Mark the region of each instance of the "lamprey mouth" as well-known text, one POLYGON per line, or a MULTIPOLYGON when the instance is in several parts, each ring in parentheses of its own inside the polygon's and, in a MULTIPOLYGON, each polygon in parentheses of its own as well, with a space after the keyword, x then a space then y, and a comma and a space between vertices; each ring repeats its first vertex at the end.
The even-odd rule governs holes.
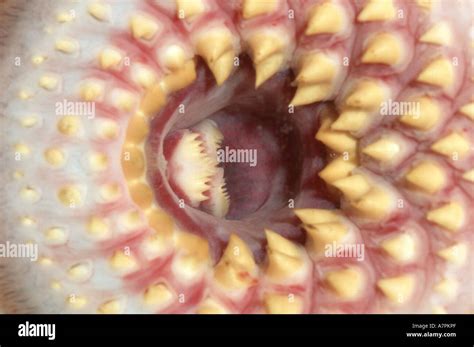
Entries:
POLYGON ((383 0, 235 0, 132 0, 120 2, 104 0, 87 2, 56 1, 0 3, 1 77, 5 87, 0 100, 2 178, 0 246, 0 306, 5 312, 38 313, 462 313, 473 311, 471 253, 473 244, 474 150, 473 47, 472 2, 383 0), (39 20, 31 24, 25 13, 38 13, 39 20))

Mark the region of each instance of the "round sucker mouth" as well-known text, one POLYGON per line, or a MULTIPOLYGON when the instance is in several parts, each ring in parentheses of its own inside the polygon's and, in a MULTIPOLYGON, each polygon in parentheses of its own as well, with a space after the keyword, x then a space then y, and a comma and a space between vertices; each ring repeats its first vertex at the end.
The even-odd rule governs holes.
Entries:
POLYGON ((0 204, 5 207, 1 240, 16 246, 31 246, 36 259, 6 259, 9 271, 0 273, 0 305, 11 312, 186 313, 459 313, 471 310, 473 277, 468 264, 472 250, 473 160, 474 113, 472 61, 472 5, 468 2, 452 7, 449 1, 341 0, 245 0, 234 2, 215 0, 178 1, 140 0, 61 3, 28 6, 45 14, 39 22, 15 31, 5 44, 7 61, 21 55, 21 64, 1 69, 1 77, 13 75, 0 102, 1 121, 5 128, 1 157, 6 159, 0 204), (47 27, 39 38, 37 24, 47 27), (19 50, 19 41, 32 43, 19 50))

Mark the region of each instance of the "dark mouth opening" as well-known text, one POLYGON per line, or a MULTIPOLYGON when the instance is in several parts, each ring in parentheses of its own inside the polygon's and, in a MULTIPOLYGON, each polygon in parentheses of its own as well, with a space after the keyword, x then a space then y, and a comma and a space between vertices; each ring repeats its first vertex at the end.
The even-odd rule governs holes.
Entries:
MULTIPOLYGON (((316 175, 329 160, 329 154, 322 143, 313 140, 320 123, 319 116, 322 105, 293 108, 288 106, 294 91, 291 84, 293 77, 289 71, 281 72, 255 91, 255 73, 248 58, 242 57, 238 71, 221 88, 214 85, 212 76, 202 62, 198 63, 198 76, 194 84, 174 97, 163 111, 153 121, 151 135, 148 142, 148 160, 151 164, 149 171, 155 190, 156 199, 164 206, 170 206, 168 211, 190 231, 205 234, 212 243, 222 246, 230 233, 236 233, 248 240, 263 241, 263 228, 272 228, 292 240, 304 243, 304 235, 292 210, 310 205, 331 208, 337 205, 337 200, 328 190, 326 184, 316 175), (217 167, 222 169, 225 188, 229 198, 228 208, 223 216, 215 216, 210 210, 209 203, 213 198, 193 204, 186 195, 187 184, 176 184, 174 169, 169 165, 176 147, 184 133, 199 132, 201 125, 211 120, 223 137, 218 146, 219 153, 211 153, 218 159, 217 167), (161 154, 168 165, 156 167, 161 154), (214 109, 206 107, 210 99, 214 109)), ((253 248, 258 254, 261 249, 261 241, 253 248)), ((192 184, 194 179, 190 176, 188 183, 192 184)), ((201 134, 198 139, 206 141, 201 134)))

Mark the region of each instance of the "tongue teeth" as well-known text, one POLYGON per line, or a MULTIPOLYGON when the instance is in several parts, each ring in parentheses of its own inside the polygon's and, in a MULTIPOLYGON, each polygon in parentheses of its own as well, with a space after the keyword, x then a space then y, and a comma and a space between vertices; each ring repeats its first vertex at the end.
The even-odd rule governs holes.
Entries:
POLYGON ((192 206, 198 206, 200 202, 205 201, 208 197, 204 194, 209 188, 209 181, 216 173, 216 169, 211 159, 206 155, 203 143, 199 138, 199 134, 186 130, 175 149, 169 164, 173 171, 172 177, 180 188, 184 191, 192 206))
POLYGON ((266 312, 272 314, 298 314, 303 312, 303 300, 299 297, 292 297, 288 295, 280 294, 265 294, 264 299, 264 303, 266 312))
POLYGON ((216 266, 214 272, 214 279, 223 287, 233 290, 239 290, 247 288, 253 284, 256 280, 258 269, 253 257, 252 251, 248 247, 243 240, 234 234, 230 236, 229 242, 219 262, 216 266))
POLYGON ((385 21, 394 19, 396 14, 396 10, 393 4, 393 0, 369 0, 367 4, 359 14, 357 18, 358 22, 379 21, 385 21))
POLYGON ((223 169, 218 167, 217 152, 224 137, 217 127, 216 123, 210 120, 205 120, 195 127, 193 131, 186 130, 179 141, 169 161, 169 172, 170 178, 186 196, 189 200, 192 206, 196 207, 203 203, 202 207, 218 218, 223 218, 228 212, 230 201, 226 188, 223 169))

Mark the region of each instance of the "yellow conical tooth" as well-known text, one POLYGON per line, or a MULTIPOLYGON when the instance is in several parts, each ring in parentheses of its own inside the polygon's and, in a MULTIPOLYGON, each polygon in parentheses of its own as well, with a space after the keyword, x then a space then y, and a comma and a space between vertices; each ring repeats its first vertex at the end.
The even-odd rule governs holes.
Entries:
POLYGON ((299 246, 276 233, 270 230, 265 230, 266 237, 268 242, 267 250, 268 258, 268 266, 265 273, 270 277, 277 279, 282 279, 290 276, 296 273, 300 269, 302 268, 304 260, 303 257, 303 251, 299 246))
POLYGON ((46 74, 42 76, 41 76, 38 82, 38 85, 44 89, 48 91, 50 91, 54 90, 58 87, 60 83, 60 79, 58 76, 51 74, 46 74))
POLYGON ((187 59, 186 53, 182 47, 174 44, 170 44, 165 48, 161 58, 163 66, 172 71, 181 69, 184 65, 187 59))
POLYGON ((446 22, 442 22, 436 24, 433 26, 421 36, 420 41, 421 42, 439 45, 443 45, 447 46, 451 44, 452 38, 452 34, 451 30, 449 26, 446 22))
POLYGON ((145 15, 140 14, 136 14, 131 17, 130 24, 130 29, 133 37, 137 39, 150 40, 158 33, 159 27, 158 23, 153 19, 145 15))
POLYGON ((472 169, 466 172, 462 175, 463 179, 470 182, 474 182, 474 169, 472 169))
POLYGON ((99 56, 99 63, 102 69, 109 69, 115 67, 119 65, 123 58, 122 54, 118 50, 111 48, 107 48, 102 51, 101 52, 99 56))
POLYGON ((435 60, 428 64, 418 76, 417 81, 432 85, 437 86, 444 88, 448 87, 452 85, 454 81, 454 68, 452 62, 445 58, 440 58, 435 60))
POLYGON ((418 188, 428 193, 433 194, 437 192, 445 186, 446 180, 446 176, 444 170, 437 163, 429 161, 423 161, 417 165, 408 172, 405 177, 406 180, 418 188))
POLYGON ((257 33, 252 35, 248 41, 249 46, 251 50, 252 59, 254 64, 257 65, 268 58, 276 54, 281 54, 285 47, 285 45, 282 38, 275 34, 261 33, 257 33))
POLYGON ((79 43, 75 40, 69 38, 65 38, 65 39, 56 40, 55 47, 56 50, 66 54, 71 54, 77 52, 79 49, 79 43))
POLYGON ((356 299, 360 296, 362 291, 364 287, 364 277, 360 270, 353 267, 348 269, 330 271, 325 275, 325 279, 328 284, 333 291, 339 296, 344 299, 348 300, 352 300, 356 299))
POLYGON ((324 83, 322 84, 302 84, 298 85, 297 90, 290 104, 294 106, 299 106, 306 105, 325 100, 329 98, 332 92, 332 88, 330 84, 324 83))
POLYGON ((437 255, 444 259, 450 263, 457 266, 461 266, 465 264, 468 258, 468 247, 467 243, 458 243, 449 247, 442 249, 437 252, 437 255))
POLYGON ((367 155, 382 162, 389 162, 395 158, 399 154, 401 150, 400 146, 397 142, 392 139, 385 137, 378 140, 374 142, 363 148, 362 152, 367 155))
POLYGON ((448 230, 453 232, 457 231, 461 228, 464 223, 465 217, 465 212, 463 207, 459 203, 455 202, 450 202, 438 208, 429 211, 426 216, 427 220, 431 222, 435 223, 444 228, 448 230))
POLYGON ((366 110, 373 111, 379 108, 385 99, 386 94, 383 88, 380 84, 374 81, 370 80, 365 80, 358 83, 355 88, 347 97, 344 101, 345 105, 349 107, 357 108, 361 108, 366 110))
POLYGON ((218 82, 223 83, 230 73, 233 66, 229 66, 229 55, 235 55, 232 39, 232 35, 228 29, 222 28, 217 28, 200 36, 197 42, 196 48, 197 54, 203 57, 218 82), (222 61, 218 60, 222 57, 222 61))
POLYGON ((115 251, 109 261, 112 268, 116 271, 123 274, 128 274, 138 269, 138 263, 134 256, 127 251, 119 250, 120 251, 115 251))
POLYGON ((357 18, 358 22, 377 21, 381 21, 394 19, 396 14, 396 10, 393 4, 393 0, 370 0, 367 4, 359 14, 357 18))
POLYGON ((336 131, 332 131, 330 128, 332 124, 332 120, 329 118, 325 118, 322 122, 321 126, 316 135, 315 138, 320 141, 333 150, 338 153, 348 152, 353 153, 356 151, 357 145, 357 141, 355 138, 344 132, 336 131))
POLYGON ((328 55, 321 53, 312 53, 314 54, 309 54, 303 57, 301 63, 301 67, 299 68, 299 72, 295 80, 296 83, 301 84, 311 84, 320 83, 327 82, 325 83, 331 82, 334 78, 336 74, 336 65, 333 59, 331 59, 328 55))
POLYGON ((306 246, 309 251, 313 254, 319 255, 324 253, 326 245, 331 244, 334 242, 339 243, 347 235, 348 231, 347 226, 337 221, 332 222, 320 223, 313 226, 309 226, 305 228, 308 234, 306 246))
POLYGON ((455 298, 457 294, 459 285, 458 281, 455 280, 451 278, 445 278, 436 284, 434 288, 436 292, 440 293, 441 294, 447 299, 451 300, 455 298))
POLYGON ((342 156, 335 159, 328 164, 323 170, 319 172, 319 175, 326 183, 330 183, 337 180, 348 176, 357 166, 352 160, 345 160, 343 156, 342 156))
POLYGON ((211 298, 206 298, 199 306, 196 313, 201 314, 223 314, 227 313, 227 310, 220 303, 215 300, 211 298))
POLYGON ((459 109, 459 112, 466 116, 470 119, 474 121, 474 101, 463 106, 459 109))
POLYGON ((380 33, 370 39, 365 49, 361 59, 362 63, 381 64, 389 65, 393 66, 399 63, 401 59, 403 49, 399 38, 392 34, 386 33, 380 33))
POLYGON ((97 311, 102 314, 118 314, 123 312, 124 308, 124 304, 123 300, 115 299, 111 300, 110 300, 103 303, 98 307, 97 311))
POLYGON ((275 54, 258 63, 255 67, 256 73, 255 89, 257 88, 275 74, 282 68, 284 62, 284 58, 283 54, 275 54))
POLYGON ((421 8, 427 10, 431 10, 433 5, 433 0, 416 0, 416 4, 421 8))
POLYGON ((386 297, 394 303, 403 304, 409 301, 413 295, 415 288, 415 279, 413 275, 403 275, 395 277, 380 279, 377 283, 378 288, 383 292, 386 297))
POLYGON ((468 140, 461 134, 457 132, 453 132, 448 135, 434 143, 431 147, 432 150, 447 157, 451 157, 454 156, 459 157, 463 157, 469 152, 470 148, 470 144, 468 140))
POLYGON ((400 121, 404 124, 414 128, 420 130, 426 131, 431 129, 438 124, 441 117, 441 109, 436 101, 428 97, 420 97, 410 100, 410 103, 418 107, 414 107, 401 117, 400 116, 400 121))
MULTIPOLYGON (((195 63, 192 59, 183 64, 182 68, 174 71, 170 74, 164 77, 160 84, 163 90, 167 93, 171 93, 182 89, 188 86, 193 83, 196 78, 196 74, 195 63)), ((221 81, 221 76, 219 75, 218 81, 221 81)))
POLYGON ((342 131, 357 131, 361 130, 364 126, 368 124, 369 120, 369 115, 366 111, 352 110, 343 111, 333 124, 331 125, 331 129, 342 131))
POLYGON ((435 306, 434 308, 433 306, 432 313, 435 314, 447 314, 447 311, 441 306, 435 306))
POLYGON ((77 282, 83 282, 90 278, 92 275, 92 264, 88 262, 82 262, 84 263, 79 263, 72 266, 68 269, 67 273, 70 280, 77 282))
POLYGON ((70 294, 66 299, 66 301, 68 305, 71 309, 78 310, 82 309, 87 305, 88 301, 87 297, 86 297, 82 295, 70 294))
POLYGON ((176 0, 176 2, 177 14, 178 18, 189 18, 200 14, 204 12, 205 8, 205 6, 202 0, 176 0))
POLYGON ((151 116, 159 112, 166 103, 166 95, 162 87, 159 83, 155 83, 151 88, 149 88, 146 92, 141 102, 140 106, 140 110, 143 114, 147 116, 151 116))
POLYGON ((227 79, 230 75, 234 68, 234 63, 235 55, 233 51, 229 51, 220 57, 211 65, 209 67, 213 74, 216 80, 217 85, 222 85, 227 79))
POLYGON ((349 200, 353 200, 359 198, 368 192, 371 188, 371 186, 367 180, 364 176, 359 174, 354 174, 356 175, 349 176, 335 181, 331 183, 334 186, 340 190, 344 194, 345 198, 349 200))
POLYGON ((407 233, 403 233, 387 239, 381 242, 381 246, 383 250, 395 260, 401 263, 406 263, 412 261, 416 258, 417 252, 416 246, 416 242, 413 236, 407 233))
POLYGON ((209 245, 207 239, 188 232, 180 232, 175 235, 175 242, 177 251, 177 255, 173 260, 173 271, 176 277, 177 277, 184 281, 196 280, 207 268, 210 263, 209 245))
POLYGON ((344 14, 343 9, 339 6, 330 2, 326 2, 315 6, 311 9, 309 18, 305 32, 306 35, 323 34, 334 34, 339 32, 343 29, 344 23, 344 14))
POLYGON ((363 216, 367 218, 376 219, 381 219, 387 215, 390 212, 392 204, 392 197, 389 193, 382 189, 378 187, 373 187, 372 189, 360 198, 352 203, 352 206, 363 216))
POLYGON ((242 14, 244 19, 249 19, 254 17, 271 13, 275 11, 278 5, 279 1, 277 0, 268 0, 264 1, 258 0, 244 0, 242 7, 242 14))
POLYGON ((257 269, 252 252, 248 247, 245 242, 236 235, 232 234, 229 239, 228 244, 219 262, 215 267, 214 276, 215 280, 223 286, 230 289, 242 289, 251 286, 255 281, 257 269))
POLYGON ((98 3, 91 3, 88 7, 87 9, 89 14, 97 20, 102 21, 108 21, 110 17, 111 8, 110 5, 96 2, 98 3))
POLYGON ((124 174, 127 179, 134 179, 140 177, 144 173, 145 169, 145 159, 143 151, 139 147, 131 145, 126 145, 122 150, 121 162, 122 166, 122 170, 124 174))
POLYGON ((167 285, 163 283, 157 283, 149 286, 145 291, 143 295, 143 303, 146 305, 151 307, 155 309, 162 308, 168 306, 172 301, 174 297, 173 292, 169 289, 167 285))
POLYGON ((60 148, 53 147, 46 150, 45 149, 44 156, 45 160, 52 166, 55 167, 59 167, 63 165, 65 163, 66 159, 66 155, 62 149, 60 148))
POLYGON ((264 304, 266 313, 273 314, 299 314, 303 312, 303 303, 301 298, 293 295, 271 294, 264 294, 264 304))
POLYGON ((318 209, 296 209, 295 212, 296 216, 303 222, 303 224, 309 225, 313 225, 321 223, 335 222, 339 221, 340 217, 338 213, 334 210, 318 209))

